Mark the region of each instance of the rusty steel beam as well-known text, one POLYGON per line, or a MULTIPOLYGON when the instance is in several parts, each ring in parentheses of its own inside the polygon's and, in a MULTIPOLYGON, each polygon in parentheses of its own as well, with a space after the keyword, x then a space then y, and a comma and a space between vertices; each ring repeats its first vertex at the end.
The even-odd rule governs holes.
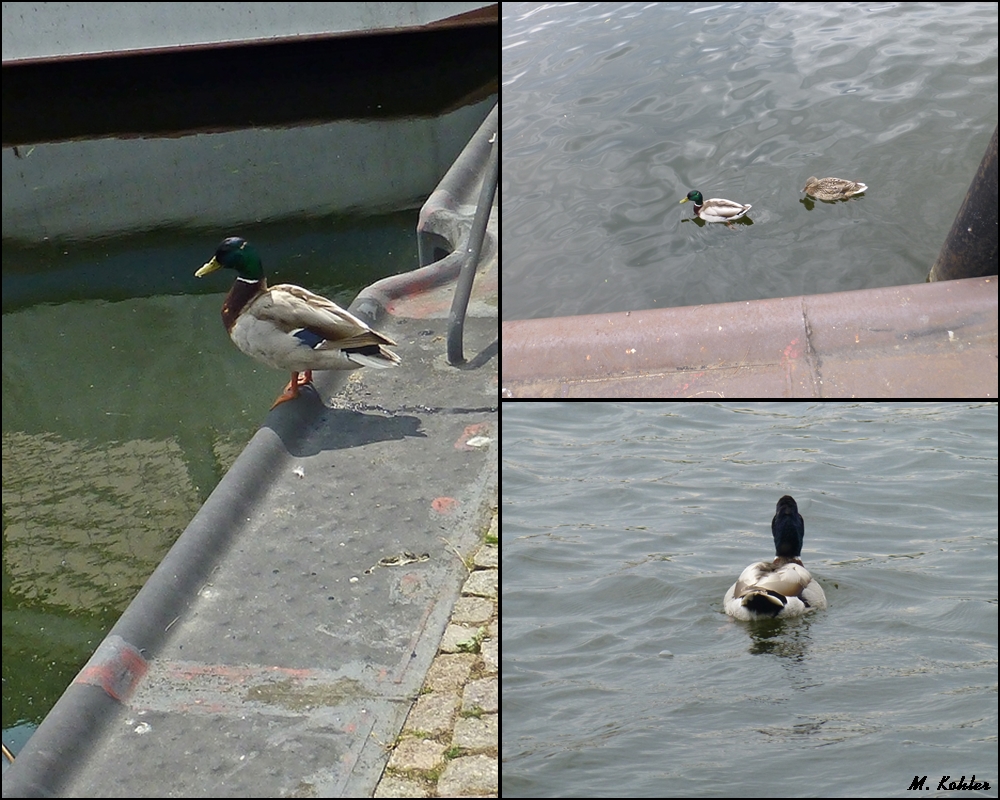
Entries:
POLYGON ((754 301, 570 317, 504 322, 502 328, 503 351, 501 385, 503 398, 592 397, 720 398, 779 397, 997 397, 997 277, 991 277, 754 301))

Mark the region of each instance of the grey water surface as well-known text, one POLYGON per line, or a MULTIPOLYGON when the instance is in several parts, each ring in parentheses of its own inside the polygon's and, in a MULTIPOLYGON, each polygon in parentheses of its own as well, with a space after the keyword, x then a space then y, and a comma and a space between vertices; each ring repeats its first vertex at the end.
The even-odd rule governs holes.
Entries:
POLYGON ((997 408, 995 404, 868 404, 508 403, 504 405, 503 500, 502 796, 508 797, 614 797, 903 796, 914 779, 927 776, 922 796, 997 797, 997 408), (778 624, 743 624, 724 615, 722 597, 746 564, 773 556, 770 522, 777 499, 792 494, 805 520, 804 562, 824 588, 830 608, 778 624), (937 788, 973 776, 990 787, 957 792, 937 788))
POLYGON ((509 3, 502 3, 503 278, 504 320, 693 305, 922 283, 945 240, 998 122, 997 3, 509 3), (693 220, 692 203, 678 204, 691 190, 753 206, 746 219, 732 228, 693 220), (809 176, 846 178, 868 184, 867 193, 842 203, 811 202, 801 192, 809 176))

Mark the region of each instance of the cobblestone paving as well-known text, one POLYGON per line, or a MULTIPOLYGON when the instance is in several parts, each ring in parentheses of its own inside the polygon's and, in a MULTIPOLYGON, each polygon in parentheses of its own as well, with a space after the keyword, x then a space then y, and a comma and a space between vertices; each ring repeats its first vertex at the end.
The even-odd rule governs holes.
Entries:
POLYGON ((499 641, 497 516, 494 511, 490 532, 474 557, 471 569, 422 689, 397 740, 373 797, 498 797, 498 751, 499 705, 498 660, 499 641))

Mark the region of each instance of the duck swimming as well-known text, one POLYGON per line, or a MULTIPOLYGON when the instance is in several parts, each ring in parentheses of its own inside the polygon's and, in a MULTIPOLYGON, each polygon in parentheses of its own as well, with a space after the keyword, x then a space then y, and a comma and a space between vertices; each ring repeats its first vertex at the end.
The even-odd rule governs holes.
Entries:
POLYGON ((815 177, 810 177, 801 191, 816 199, 831 201, 846 199, 866 191, 868 187, 865 183, 830 177, 819 179, 815 177))
POLYGON ((798 616, 817 609, 826 609, 827 603, 823 589, 812 577, 800 559, 804 536, 804 521, 793 498, 787 495, 780 498, 771 524, 776 553, 775 561, 754 563, 747 567, 736 582, 726 593, 724 603, 726 613, 740 620, 747 621, 769 618, 784 618, 798 616))
POLYGON ((724 223, 731 228, 731 222, 741 218, 753 207, 749 204, 743 204, 720 198, 704 199, 700 191, 692 190, 679 203, 694 201, 694 215, 706 222, 719 222, 724 223))

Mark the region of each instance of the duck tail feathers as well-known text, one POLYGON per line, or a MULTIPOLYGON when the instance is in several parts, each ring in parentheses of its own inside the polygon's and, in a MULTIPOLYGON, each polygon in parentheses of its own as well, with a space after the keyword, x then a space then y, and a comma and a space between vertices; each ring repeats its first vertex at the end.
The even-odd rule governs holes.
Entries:
POLYGON ((776 616, 784 609, 788 601, 786 597, 778 592, 766 590, 756 590, 745 595, 742 599, 742 605, 755 614, 767 616, 776 616))

